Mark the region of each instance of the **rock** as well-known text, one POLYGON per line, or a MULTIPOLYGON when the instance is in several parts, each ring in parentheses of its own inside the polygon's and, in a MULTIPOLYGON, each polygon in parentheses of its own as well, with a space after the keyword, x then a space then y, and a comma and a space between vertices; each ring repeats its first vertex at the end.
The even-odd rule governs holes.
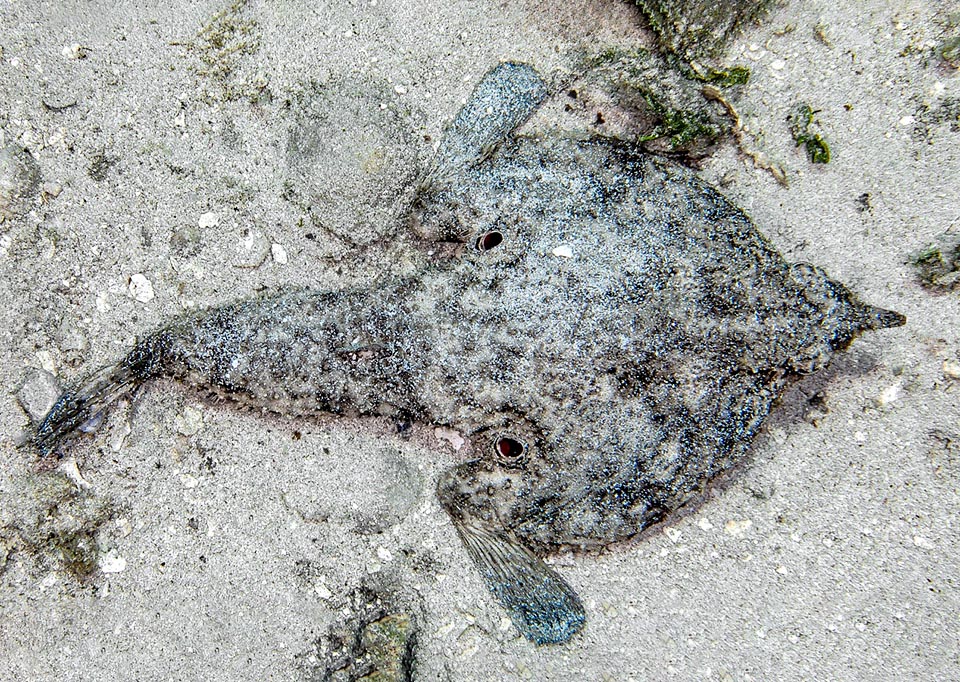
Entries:
POLYGON ((0 148, 0 217, 9 217, 25 213, 38 192, 42 179, 39 166, 29 150, 16 143, 12 143, 0 148))
POLYGON ((637 4, 648 19, 652 28, 657 35, 662 48, 690 60, 718 56, 729 41, 739 33, 745 25, 758 21, 775 3, 773 0, 660 0, 637 0, 637 4))
POLYGON ((314 651, 301 657, 305 661, 317 661, 304 664, 305 679, 341 682, 360 680, 366 682, 399 682, 414 679, 415 656, 419 629, 416 609, 395 593, 380 587, 364 585, 353 592, 348 599, 348 604, 342 611, 345 615, 344 619, 329 629, 314 645, 314 651))
POLYGON ((42 369, 30 368, 23 384, 17 392, 17 398, 20 405, 34 423, 38 422, 50 409, 62 393, 58 380, 52 373, 42 369))

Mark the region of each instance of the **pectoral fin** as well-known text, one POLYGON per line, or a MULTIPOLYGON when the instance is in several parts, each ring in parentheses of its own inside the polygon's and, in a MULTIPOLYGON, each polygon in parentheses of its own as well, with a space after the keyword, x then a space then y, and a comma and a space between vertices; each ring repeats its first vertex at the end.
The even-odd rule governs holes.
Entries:
POLYGON ((436 156, 434 173, 441 176, 483 158, 514 129, 526 121, 548 95, 547 86, 535 70, 530 65, 509 62, 500 64, 488 72, 476 87, 470 98, 446 132, 436 156))
POLYGON ((490 590, 506 609, 514 625, 529 640, 539 645, 565 642, 583 627, 585 614, 582 604, 573 589, 539 558, 512 538, 508 531, 489 528, 469 520, 455 520, 455 525, 470 555, 490 590))

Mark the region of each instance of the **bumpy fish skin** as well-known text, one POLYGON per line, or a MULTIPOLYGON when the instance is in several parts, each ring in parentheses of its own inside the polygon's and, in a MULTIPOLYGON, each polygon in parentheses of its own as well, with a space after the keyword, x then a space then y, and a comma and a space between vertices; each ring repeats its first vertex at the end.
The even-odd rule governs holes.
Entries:
POLYGON ((543 101, 547 89, 531 67, 506 63, 487 75, 446 135, 410 218, 419 239, 460 242, 457 254, 434 262, 416 277, 374 289, 331 292, 302 291, 234 304, 189 316, 147 336, 119 364, 101 371, 64 395, 37 429, 35 441, 42 453, 52 453, 65 436, 124 392, 154 376, 167 375, 244 403, 286 414, 327 413, 394 416, 455 428, 474 442, 482 456, 442 475, 437 493, 488 586, 526 637, 537 643, 565 642, 584 624, 584 610, 573 589, 539 557, 564 545, 587 549, 622 540, 661 520, 697 495, 710 479, 742 459, 774 402, 797 376, 817 370, 863 331, 902 324, 903 316, 863 304, 847 289, 811 265, 786 263, 742 212, 690 171, 608 140, 509 137, 543 101))

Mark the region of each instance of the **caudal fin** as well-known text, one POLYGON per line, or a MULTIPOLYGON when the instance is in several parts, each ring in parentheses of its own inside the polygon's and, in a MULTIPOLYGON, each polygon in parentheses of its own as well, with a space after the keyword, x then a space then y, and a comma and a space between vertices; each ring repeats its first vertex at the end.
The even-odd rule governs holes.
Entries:
POLYGON ((99 370, 66 391, 57 401, 35 428, 32 440, 43 458, 53 453, 64 439, 84 424, 101 414, 112 404, 145 381, 157 375, 168 343, 168 334, 159 331, 142 340, 118 363, 99 370))
POLYGON ((505 608, 515 626, 529 640, 539 645, 565 642, 583 627, 585 620, 583 605, 573 589, 538 557, 514 540, 506 530, 492 529, 469 520, 455 520, 455 525, 471 557, 477 566, 489 589, 505 608))

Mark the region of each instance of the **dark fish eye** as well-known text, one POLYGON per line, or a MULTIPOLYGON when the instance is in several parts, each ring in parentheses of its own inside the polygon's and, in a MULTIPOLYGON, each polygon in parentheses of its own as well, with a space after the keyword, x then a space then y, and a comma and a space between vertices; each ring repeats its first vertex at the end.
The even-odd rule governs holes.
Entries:
POLYGON ((524 454, 526 448, 522 442, 506 436, 501 436, 496 441, 494 445, 495 453, 501 458, 507 460, 516 460, 524 454))
POLYGON ((477 238, 476 247, 479 251, 484 252, 492 249, 501 244, 503 240, 503 234, 495 229, 482 234, 477 238))

